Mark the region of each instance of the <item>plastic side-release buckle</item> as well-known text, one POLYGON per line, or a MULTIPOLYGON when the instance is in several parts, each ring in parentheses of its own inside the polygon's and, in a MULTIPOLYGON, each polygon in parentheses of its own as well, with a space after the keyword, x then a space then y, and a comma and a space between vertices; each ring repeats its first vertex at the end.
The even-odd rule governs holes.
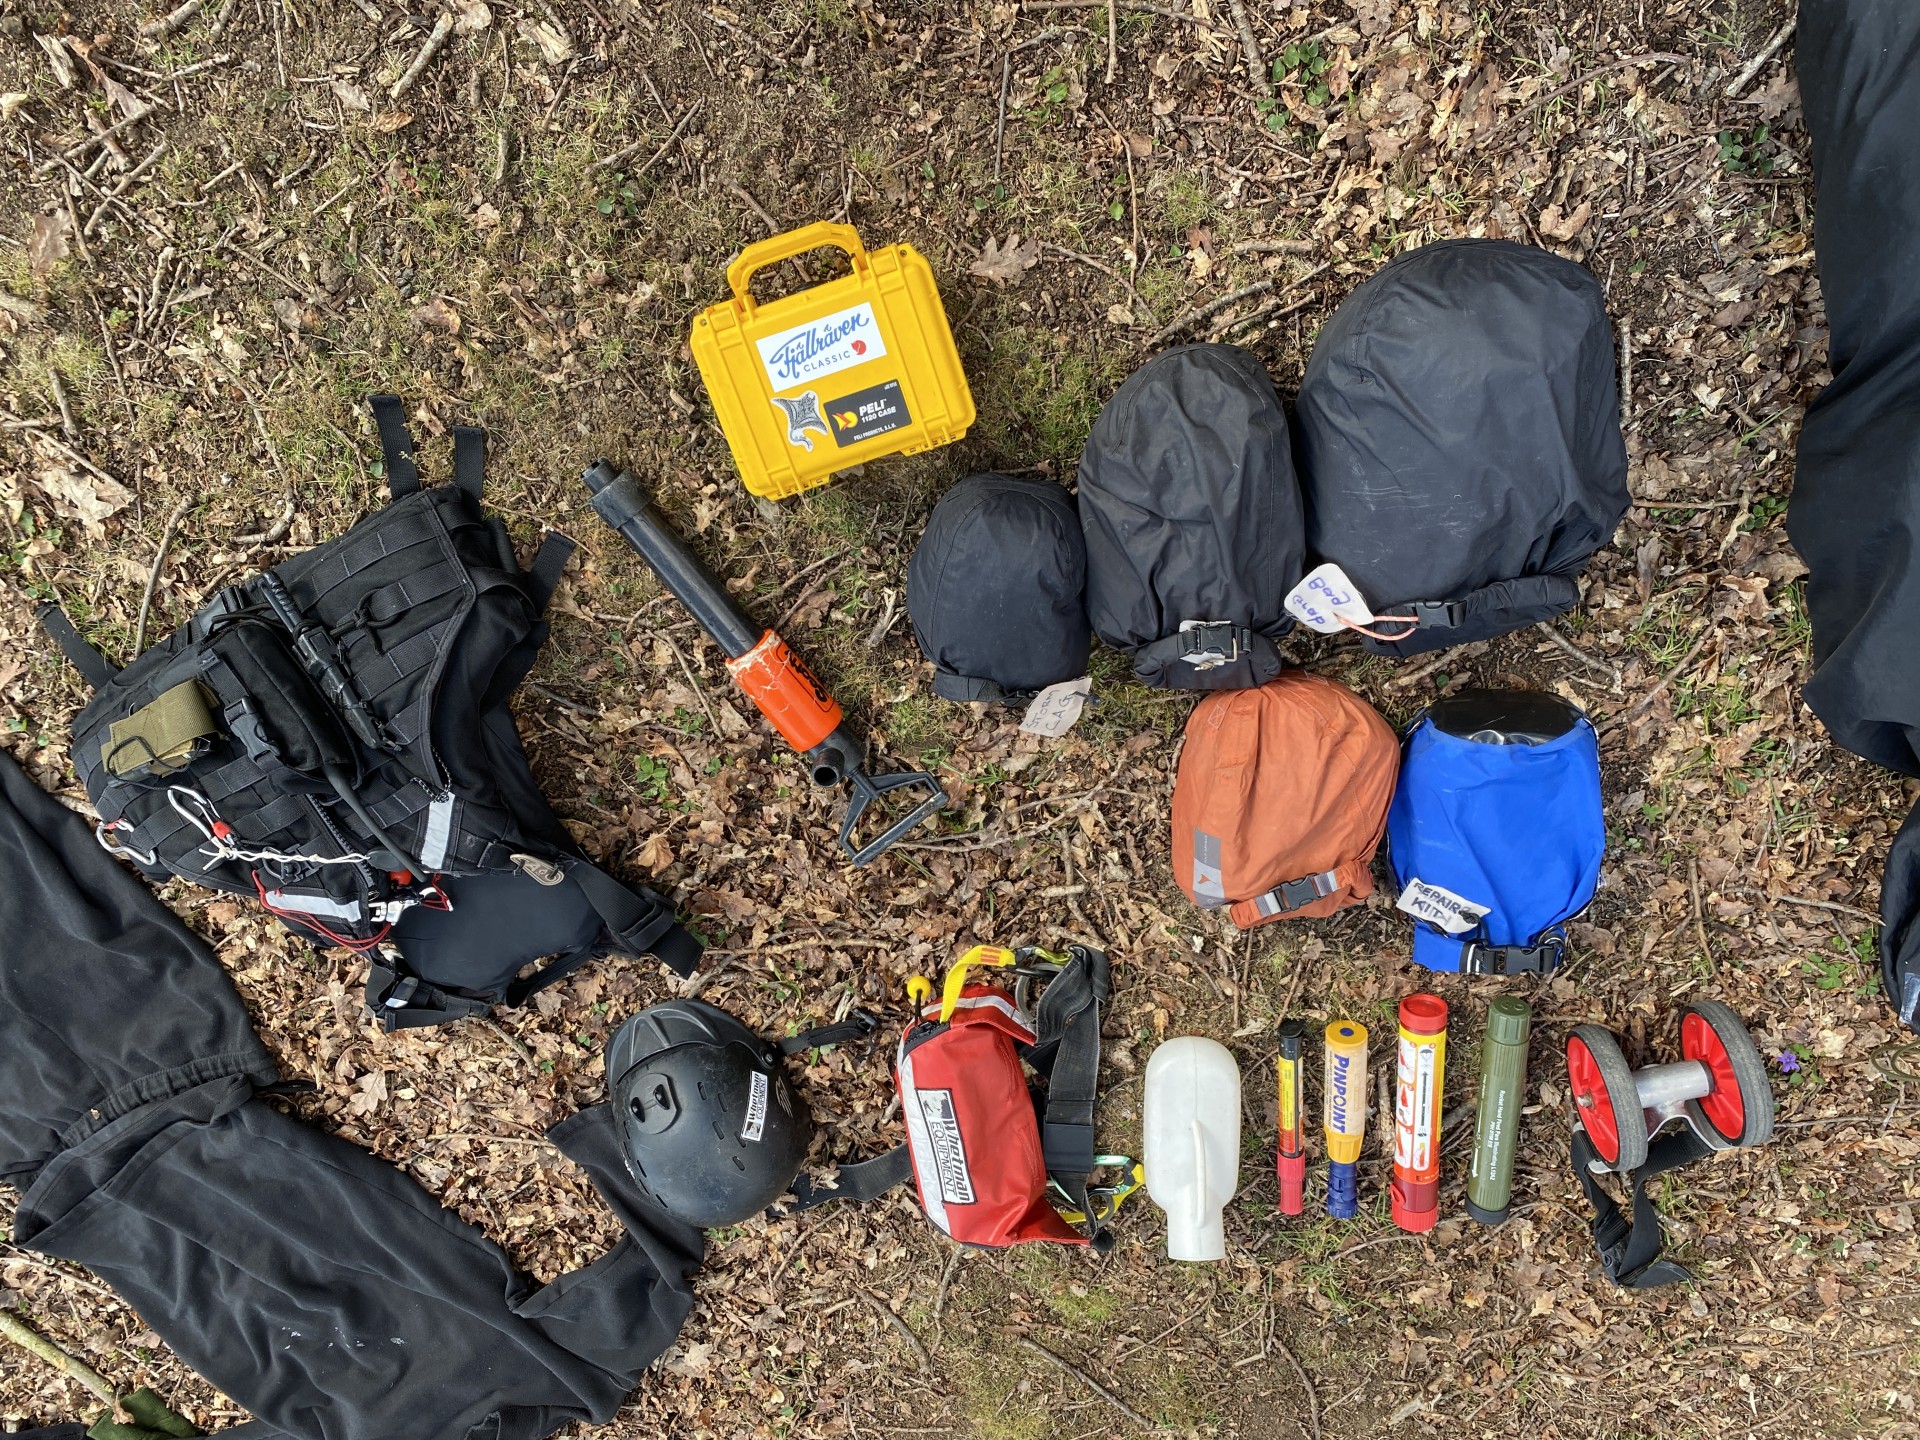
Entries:
POLYGON ((1336 872, 1331 870, 1285 882, 1257 898, 1254 903, 1259 914, 1263 916, 1285 913, 1300 909, 1334 893, 1340 888, 1336 872))
POLYGON ((1480 941, 1469 941, 1462 947, 1460 974, 1497 974, 1546 973, 1557 967, 1564 955, 1564 939, 1556 936, 1547 938, 1530 945, 1493 946, 1480 941))
POLYGON ((1244 631, 1230 622, 1216 622, 1190 620, 1181 622, 1179 634, 1179 658, 1201 670, 1236 662, 1249 644, 1242 639, 1244 631))
POLYGON ((1426 629, 1442 628, 1447 629, 1459 627, 1466 620, 1466 605, 1460 601, 1420 601, 1411 603, 1406 607, 1411 613, 1410 618, 1416 627, 1426 629))

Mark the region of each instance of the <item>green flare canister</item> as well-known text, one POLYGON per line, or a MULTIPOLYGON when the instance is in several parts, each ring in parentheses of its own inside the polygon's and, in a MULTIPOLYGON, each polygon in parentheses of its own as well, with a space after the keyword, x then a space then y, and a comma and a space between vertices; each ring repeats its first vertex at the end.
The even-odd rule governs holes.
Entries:
POLYGON ((1475 1141, 1466 1190, 1466 1210, 1474 1220, 1493 1227, 1505 1221, 1509 1211, 1518 1123, 1526 1088, 1526 1062, 1531 1021, 1530 1006, 1521 999, 1502 996, 1491 1001, 1481 1053, 1475 1141))

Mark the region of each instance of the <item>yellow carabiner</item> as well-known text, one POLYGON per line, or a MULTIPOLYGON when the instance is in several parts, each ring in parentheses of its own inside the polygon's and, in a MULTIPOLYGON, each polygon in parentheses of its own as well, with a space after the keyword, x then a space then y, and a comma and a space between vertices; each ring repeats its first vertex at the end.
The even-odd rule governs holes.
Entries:
MULTIPOLYGON (((1103 1224, 1111 1219, 1125 1200, 1145 1185, 1145 1172, 1143 1163, 1132 1162, 1126 1170, 1127 1179, 1111 1187, 1097 1187, 1089 1189, 1089 1199, 1097 1202, 1097 1213, 1092 1217, 1095 1222, 1103 1224)), ((1060 1214, 1068 1224, 1083 1225, 1088 1223, 1088 1215, 1078 1210, 1061 1210, 1060 1214)), ((1125 1161, 1126 1157, 1104 1157, 1095 1157, 1100 1162, 1125 1161)))
POLYGON ((951 966, 945 978, 941 1009, 939 1019, 942 1024, 950 1021, 964 987, 967 971, 977 965, 1004 967, 1014 966, 1017 957, 1014 951, 1000 947, 975 945, 951 966))

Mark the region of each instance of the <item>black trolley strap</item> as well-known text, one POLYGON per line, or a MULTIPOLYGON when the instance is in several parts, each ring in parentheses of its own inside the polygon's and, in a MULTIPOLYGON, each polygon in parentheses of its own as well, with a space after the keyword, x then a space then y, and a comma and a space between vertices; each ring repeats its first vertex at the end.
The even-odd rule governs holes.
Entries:
POLYGON ((112 681, 119 673, 119 668, 111 664, 102 653, 83 638, 60 606, 52 602, 45 602, 36 610, 36 617, 43 628, 59 647, 63 654, 94 690, 98 690, 112 681))
POLYGON ((421 489, 415 455, 415 443, 407 424, 403 402, 395 395, 382 394, 369 397, 368 402, 375 419, 383 451, 383 463, 391 497, 397 501, 421 489))
POLYGON ((1711 1155, 1714 1149, 1689 1129, 1674 1132, 1656 1139, 1649 1148, 1647 1161, 1626 1178, 1631 1208, 1630 1215, 1603 1189, 1590 1166, 1598 1157, 1583 1127, 1574 1130, 1571 1155, 1575 1176, 1595 1212, 1590 1227, 1606 1277, 1623 1288, 1650 1289, 1693 1279, 1691 1272, 1673 1262, 1660 1258, 1664 1237, 1656 1206, 1647 1192, 1647 1184, 1657 1176, 1711 1155))

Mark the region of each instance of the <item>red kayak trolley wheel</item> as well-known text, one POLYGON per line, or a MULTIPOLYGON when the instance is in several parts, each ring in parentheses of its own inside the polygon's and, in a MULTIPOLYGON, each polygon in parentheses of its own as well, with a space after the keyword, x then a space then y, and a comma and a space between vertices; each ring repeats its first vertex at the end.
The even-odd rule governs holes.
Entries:
POLYGON ((1686 1115, 1695 1130, 1719 1148, 1747 1147, 1766 1143, 1773 1135, 1774 1100, 1760 1054, 1745 1025, 1728 1006, 1713 1000, 1697 1000, 1684 1008, 1681 1023, 1681 1048, 1684 1059, 1705 1065, 1712 1085, 1705 1095, 1687 1102, 1686 1115))
POLYGON ((1646 1159, 1649 1134, 1634 1075, 1614 1034, 1599 1025, 1580 1025, 1570 1033, 1566 1048, 1568 1072, 1576 1119, 1585 1128, 1598 1157, 1610 1169, 1621 1172, 1637 1169, 1646 1159))

